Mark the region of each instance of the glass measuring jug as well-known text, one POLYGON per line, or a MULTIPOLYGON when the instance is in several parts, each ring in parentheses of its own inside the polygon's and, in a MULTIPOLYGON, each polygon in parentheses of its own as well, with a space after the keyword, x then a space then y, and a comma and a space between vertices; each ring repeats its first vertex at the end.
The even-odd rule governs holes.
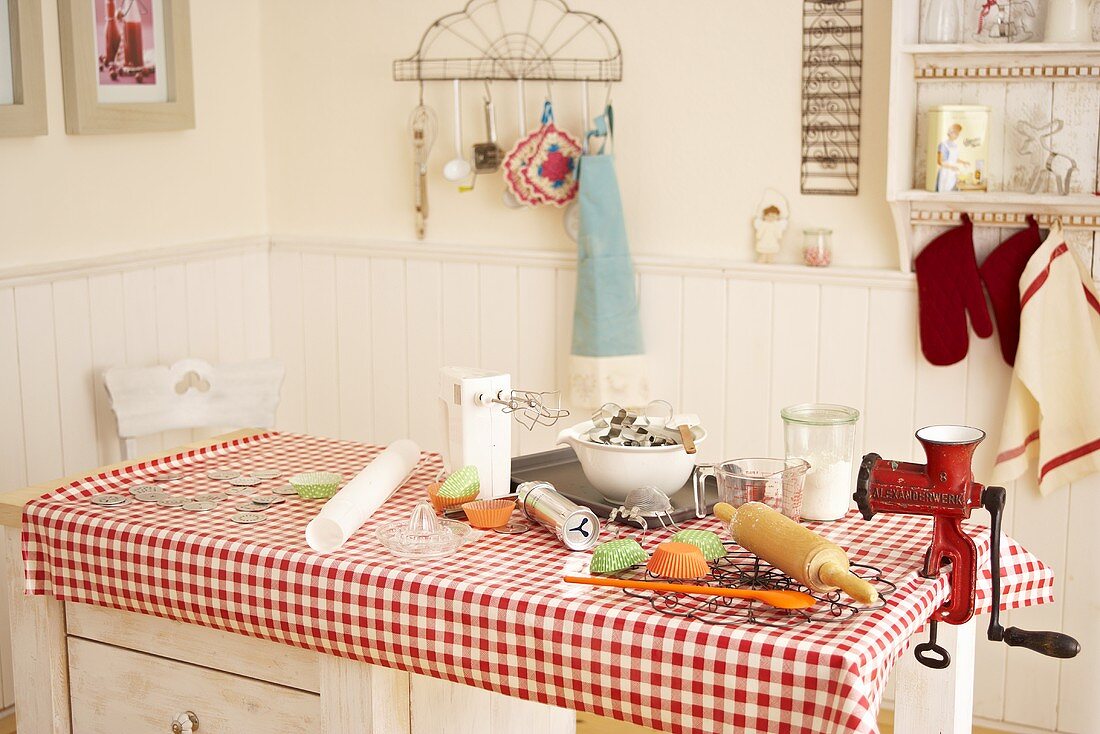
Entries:
POLYGON ((739 458, 716 464, 701 464, 697 466, 693 476, 693 488, 695 495, 697 517, 703 517, 705 513, 704 489, 706 479, 711 476, 716 481, 719 500, 736 507, 751 501, 762 502, 797 522, 801 516, 803 482, 810 465, 806 461, 796 458, 781 459, 775 458, 739 458))

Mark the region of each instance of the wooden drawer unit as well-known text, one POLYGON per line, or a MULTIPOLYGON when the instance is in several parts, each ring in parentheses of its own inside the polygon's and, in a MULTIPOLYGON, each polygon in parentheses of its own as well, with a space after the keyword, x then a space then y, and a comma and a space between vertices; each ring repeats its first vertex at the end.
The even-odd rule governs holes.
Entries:
POLYGON ((66 630, 70 635, 192 664, 316 693, 320 691, 320 654, 273 642, 148 615, 124 612, 109 608, 77 603, 65 603, 66 630))
POLYGON ((236 734, 246 732, 263 732, 267 734, 297 734, 321 731, 321 703, 318 695, 253 679, 70 636, 68 642, 72 730, 74 734, 117 734, 121 732, 172 732, 172 721, 180 714, 191 710, 197 716, 200 734, 236 734))

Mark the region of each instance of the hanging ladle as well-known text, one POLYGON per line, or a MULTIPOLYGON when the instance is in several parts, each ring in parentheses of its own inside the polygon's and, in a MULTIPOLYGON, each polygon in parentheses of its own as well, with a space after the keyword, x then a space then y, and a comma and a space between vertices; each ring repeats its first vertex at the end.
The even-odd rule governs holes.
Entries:
POLYGON ((454 141, 455 157, 444 165, 443 175, 446 180, 456 182, 466 179, 471 173, 471 165, 463 156, 461 124, 461 102, 460 83, 459 79, 453 79, 453 85, 454 141))

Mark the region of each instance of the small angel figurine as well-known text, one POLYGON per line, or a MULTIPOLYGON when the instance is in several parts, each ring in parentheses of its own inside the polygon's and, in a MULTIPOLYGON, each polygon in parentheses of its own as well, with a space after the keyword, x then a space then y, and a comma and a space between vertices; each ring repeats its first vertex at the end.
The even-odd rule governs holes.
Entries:
POLYGON ((779 251, 781 242, 788 225, 788 214, 787 203, 784 197, 773 189, 768 189, 765 193, 753 222, 755 233, 756 262, 770 263, 779 251))

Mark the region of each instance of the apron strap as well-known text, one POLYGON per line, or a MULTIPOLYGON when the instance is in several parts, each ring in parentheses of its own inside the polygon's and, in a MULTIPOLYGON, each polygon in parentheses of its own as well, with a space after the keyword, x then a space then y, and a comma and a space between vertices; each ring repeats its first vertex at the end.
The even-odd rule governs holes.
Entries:
MULTIPOLYGON (((605 154, 605 149, 610 141, 613 149, 613 135, 614 121, 613 108, 609 105, 605 108, 605 112, 595 118, 595 127, 586 133, 586 142, 590 142, 592 138, 601 138, 600 148, 594 154, 601 155, 605 154)), ((612 151, 607 151, 608 155, 612 151)))

